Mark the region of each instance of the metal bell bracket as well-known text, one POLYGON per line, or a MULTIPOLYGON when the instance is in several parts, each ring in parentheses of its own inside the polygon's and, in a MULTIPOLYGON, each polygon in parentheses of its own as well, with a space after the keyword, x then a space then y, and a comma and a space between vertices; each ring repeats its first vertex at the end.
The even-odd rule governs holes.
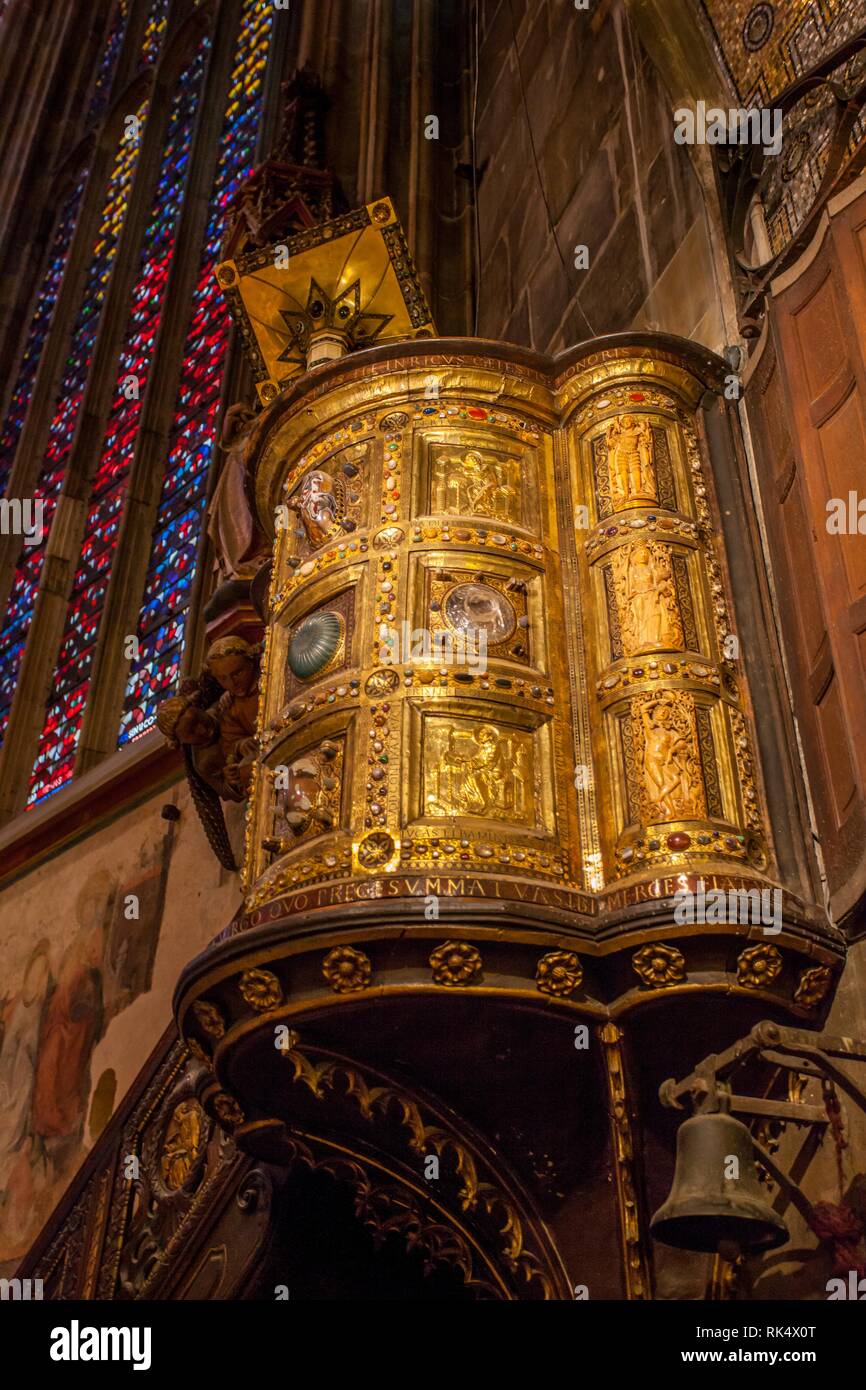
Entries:
POLYGON ((695 1114, 725 1111, 756 1119, 772 1118, 807 1127, 809 1131, 787 1174, 764 1147, 752 1137, 755 1155, 791 1204, 808 1221, 812 1208, 799 1183, 820 1143, 830 1119, 820 1106, 733 1094, 729 1079, 736 1069, 755 1057, 795 1074, 811 1076, 836 1085, 866 1114, 866 1091, 836 1059, 866 1062, 866 1041, 784 1027, 767 1020, 757 1023, 749 1033, 720 1054, 710 1054, 679 1082, 671 1078, 662 1083, 658 1094, 665 1108, 682 1109, 682 1098, 689 1096, 695 1114))

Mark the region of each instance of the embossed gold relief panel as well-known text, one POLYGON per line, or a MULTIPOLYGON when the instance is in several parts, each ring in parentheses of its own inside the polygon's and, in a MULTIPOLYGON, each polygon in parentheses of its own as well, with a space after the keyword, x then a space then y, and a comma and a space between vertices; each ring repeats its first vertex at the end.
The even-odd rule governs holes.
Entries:
POLYGON ((528 721, 512 708, 472 700, 470 709, 453 700, 445 708, 426 709, 413 699, 407 702, 404 711, 406 743, 409 749, 409 774, 404 784, 403 824, 415 834, 423 824, 466 821, 483 822, 493 834, 507 826, 551 837, 554 829, 553 781, 549 721, 528 721))
POLYGON ((490 437, 464 430, 424 432, 416 438, 415 466, 418 486, 417 496, 413 506, 413 516, 435 516, 481 520, 496 526, 507 526, 538 534, 540 527, 538 491, 538 464, 536 454, 507 440, 492 441, 490 437))

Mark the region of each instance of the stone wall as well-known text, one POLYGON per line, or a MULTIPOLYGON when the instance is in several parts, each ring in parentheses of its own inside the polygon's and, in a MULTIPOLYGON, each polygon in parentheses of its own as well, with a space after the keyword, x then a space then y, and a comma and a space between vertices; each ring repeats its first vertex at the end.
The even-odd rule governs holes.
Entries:
POLYGON ((577 10, 571 0, 480 0, 477 160, 481 174, 478 194, 481 252, 480 334, 555 353, 589 336, 633 328, 657 329, 691 337, 719 351, 725 338, 700 180, 684 147, 673 143, 673 106, 636 35, 623 0, 590 0, 589 11, 577 10), (588 247, 589 269, 575 268, 575 246, 588 247))

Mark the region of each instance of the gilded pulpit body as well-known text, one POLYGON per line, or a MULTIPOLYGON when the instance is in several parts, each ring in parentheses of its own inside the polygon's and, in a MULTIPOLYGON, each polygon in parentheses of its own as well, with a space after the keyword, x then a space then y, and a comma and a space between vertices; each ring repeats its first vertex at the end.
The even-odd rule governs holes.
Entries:
POLYGON ((693 416, 702 383, 667 355, 636 354, 627 347, 553 385, 505 362, 445 367, 416 355, 370 382, 362 375, 276 425, 263 440, 257 479, 259 507, 277 529, 261 727, 264 755, 253 799, 246 867, 249 909, 280 900, 290 907, 343 882, 351 896, 416 897, 406 875, 443 876, 437 896, 524 901, 533 884, 538 898, 594 917, 631 890, 634 901, 664 872, 738 875, 744 886, 772 884, 772 853, 754 758, 749 708, 693 416))
POLYGON ((249 449, 259 523, 275 538, 255 767, 247 821, 243 908, 217 945, 190 966, 177 994, 182 1028, 210 1052, 207 1019, 218 1014, 221 1057, 236 1026, 248 1041, 256 1013, 300 1023, 348 1002, 403 1000, 462 991, 605 1020, 660 999, 701 992, 741 996, 812 1018, 831 991, 840 948, 814 901, 803 828, 794 822, 785 789, 796 783, 779 698, 767 673, 771 636, 754 561, 753 522, 723 391, 724 363, 682 340, 617 334, 550 360, 502 344, 416 339, 376 347, 298 376, 260 415, 249 449), (261 969, 268 975, 268 1008, 244 984, 261 969))

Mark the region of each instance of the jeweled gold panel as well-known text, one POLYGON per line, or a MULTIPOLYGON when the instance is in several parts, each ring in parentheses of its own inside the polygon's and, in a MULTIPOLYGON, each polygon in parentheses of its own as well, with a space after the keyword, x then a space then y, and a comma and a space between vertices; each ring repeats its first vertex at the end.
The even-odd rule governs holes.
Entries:
POLYGON ((699 439, 698 400, 704 389, 691 368, 670 352, 606 351, 549 379, 487 346, 488 357, 465 365, 408 347, 399 368, 356 370, 326 391, 312 387, 289 409, 277 402, 256 469, 259 513, 275 532, 275 560, 260 717, 263 754, 251 802, 245 870, 249 910, 276 899, 308 908, 312 885, 334 884, 334 901, 412 894, 412 874, 458 874, 461 897, 526 896, 533 883, 550 885, 585 918, 602 913, 624 885, 639 898, 657 896, 659 873, 724 874, 772 881, 773 858, 756 772, 748 697, 740 664, 707 456, 699 439))

